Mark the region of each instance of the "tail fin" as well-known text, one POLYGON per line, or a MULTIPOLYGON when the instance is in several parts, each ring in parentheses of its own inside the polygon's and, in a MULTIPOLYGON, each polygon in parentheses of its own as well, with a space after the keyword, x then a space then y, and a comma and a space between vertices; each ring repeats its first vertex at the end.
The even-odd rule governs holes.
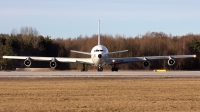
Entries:
POLYGON ((98 22, 98 45, 100 45, 100 19, 98 22))

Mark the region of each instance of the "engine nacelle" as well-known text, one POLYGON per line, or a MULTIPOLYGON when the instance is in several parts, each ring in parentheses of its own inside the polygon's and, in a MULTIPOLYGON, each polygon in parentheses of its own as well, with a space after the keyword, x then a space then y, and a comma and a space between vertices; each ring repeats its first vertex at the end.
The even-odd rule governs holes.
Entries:
POLYGON ((147 61, 144 61, 143 64, 144 69, 145 68, 149 66, 151 64, 147 61))
POLYGON ((57 65, 58 64, 54 61, 51 61, 50 63, 50 67, 53 69, 55 69, 57 65))
POLYGON ((24 64, 26 67, 30 67, 31 65, 31 60, 30 59, 26 59, 24 62, 24 64))
POLYGON ((175 64, 175 60, 173 59, 169 59, 168 61, 168 65, 171 66, 175 64))

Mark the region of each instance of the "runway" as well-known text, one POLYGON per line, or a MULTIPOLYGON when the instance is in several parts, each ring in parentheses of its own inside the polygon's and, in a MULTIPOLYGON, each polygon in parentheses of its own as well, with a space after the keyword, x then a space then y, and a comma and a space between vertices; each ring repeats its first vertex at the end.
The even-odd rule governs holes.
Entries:
POLYGON ((1 71, 0 74, 0 78, 30 78, 34 77, 39 78, 54 78, 71 77, 142 77, 140 78, 145 77, 153 78, 156 77, 165 78, 175 77, 179 78, 184 77, 200 77, 200 71, 172 71, 162 72, 144 71, 125 71, 113 72, 109 71, 101 72, 89 72, 91 71, 86 72, 68 71, 56 71, 42 72, 38 72, 20 71, 1 71))

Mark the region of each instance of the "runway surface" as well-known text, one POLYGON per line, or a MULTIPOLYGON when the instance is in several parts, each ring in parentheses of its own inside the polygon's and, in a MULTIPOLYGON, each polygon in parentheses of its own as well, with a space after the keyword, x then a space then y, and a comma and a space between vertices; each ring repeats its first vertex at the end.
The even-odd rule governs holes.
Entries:
POLYGON ((172 71, 162 72, 144 71, 125 71, 113 72, 109 71, 101 72, 89 72, 91 71, 86 72, 82 72, 66 71, 57 71, 41 72, 37 72, 19 71, 1 71, 0 74, 0 78, 23 78, 34 77, 38 78, 41 77, 45 78, 45 77, 49 78, 70 77, 200 77, 200 71, 172 71))

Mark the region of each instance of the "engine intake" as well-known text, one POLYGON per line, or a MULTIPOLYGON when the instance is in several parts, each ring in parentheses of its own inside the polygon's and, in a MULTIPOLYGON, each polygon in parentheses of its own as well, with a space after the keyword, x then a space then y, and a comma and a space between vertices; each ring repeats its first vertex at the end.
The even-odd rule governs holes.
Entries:
POLYGON ((53 69, 55 69, 57 65, 58 64, 54 61, 51 61, 50 63, 50 67, 53 69))
POLYGON ((30 59, 26 59, 24 62, 24 64, 26 67, 30 67, 31 65, 31 60, 30 59))
POLYGON ((151 64, 147 61, 144 61, 143 64, 144 69, 145 68, 149 66, 151 64))
POLYGON ((169 59, 168 61, 168 65, 171 66, 175 64, 175 60, 173 59, 169 59))

